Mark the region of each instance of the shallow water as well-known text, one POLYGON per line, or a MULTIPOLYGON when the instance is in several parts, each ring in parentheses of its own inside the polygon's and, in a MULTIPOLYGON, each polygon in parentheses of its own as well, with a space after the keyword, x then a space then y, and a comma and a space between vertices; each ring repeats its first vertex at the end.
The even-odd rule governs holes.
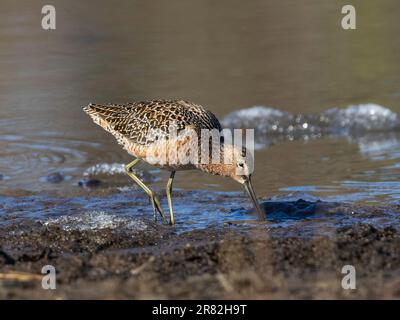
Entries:
MULTIPOLYGON (((216 192, 212 194, 207 191, 177 191, 174 198, 175 204, 174 209, 176 224, 171 231, 178 234, 196 229, 215 228, 220 228, 224 226, 239 227, 253 227, 266 230, 269 235, 277 237, 318 237, 324 235, 335 238, 338 229, 363 223, 367 223, 382 228, 389 227, 400 230, 400 222, 397 205, 371 206, 360 206, 353 204, 328 201, 322 201, 315 197, 305 193, 296 192, 268 199, 261 200, 261 205, 266 214, 267 221, 261 223, 256 221, 256 217, 250 208, 250 202, 244 195, 234 192, 216 192)), ((1 204, 0 211, 1 216, 0 225, 17 224, 28 221, 32 221, 49 226, 56 226, 66 231, 107 230, 141 232, 147 229, 152 220, 152 210, 147 198, 141 191, 127 189, 120 192, 107 195, 82 195, 66 198, 42 195, 19 197, 17 203, 14 197, 0 197, 1 204)), ((167 206, 165 199, 160 201, 163 207, 167 206)), ((157 216, 158 224, 162 220, 157 216)))
MULTIPOLYGON (((81 106, 93 102, 118 102, 158 98, 184 98, 203 104, 218 115, 225 126, 248 127, 255 128, 257 145, 254 181, 257 194, 264 197, 288 196, 293 192, 302 192, 329 201, 348 201, 366 204, 398 203, 400 197, 399 171, 400 163, 400 130, 398 114, 400 110, 400 40, 398 36, 398 0, 386 0, 379 3, 356 1, 358 28, 355 32, 340 29, 341 7, 346 3, 321 1, 253 1, 251 5, 241 1, 193 2, 170 1, 156 5, 128 0, 117 5, 104 1, 88 1, 83 4, 52 1, 57 10, 57 30, 48 32, 39 29, 41 1, 32 1, 24 4, 6 0, 0 4, 0 145, 0 194, 14 195, 20 189, 35 193, 70 194, 81 189, 78 185, 89 168, 95 165, 127 163, 130 159, 108 134, 94 124, 81 110, 81 106), (55 172, 61 173, 64 181, 49 184, 47 176, 55 172)), ((226 205, 234 203, 241 187, 232 181, 195 172, 178 173, 175 185, 189 196, 191 190, 199 189, 226 192, 226 205)), ((156 190, 163 187, 165 174, 142 166, 156 190)), ((185 200, 176 204, 178 211, 192 210, 192 204, 185 200)), ((120 188, 130 185, 125 177, 110 186, 120 188)), ((207 193, 209 203, 219 202, 218 193, 207 193)), ((231 214, 229 218, 239 218, 240 214, 231 214)), ((233 208, 242 206, 240 200, 233 208)))

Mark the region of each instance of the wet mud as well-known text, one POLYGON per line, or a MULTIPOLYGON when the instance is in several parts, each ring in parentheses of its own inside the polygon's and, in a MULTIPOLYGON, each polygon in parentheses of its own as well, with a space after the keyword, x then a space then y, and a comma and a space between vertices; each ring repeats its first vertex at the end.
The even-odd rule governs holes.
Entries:
POLYGON ((12 206, 6 196, 2 198, 0 233, 0 276, 17 272, 37 276, 31 279, 0 279, 0 298, 70 299, 75 298, 116 299, 209 299, 354 298, 400 298, 400 235, 394 218, 387 212, 398 213, 398 206, 361 206, 308 199, 264 199, 262 205, 269 219, 264 223, 255 223, 253 214, 241 209, 221 209, 235 197, 237 203, 243 200, 239 195, 222 194, 212 205, 216 210, 207 216, 215 215, 219 218, 200 225, 191 224, 189 218, 203 220, 202 213, 210 208, 194 203, 192 208, 187 204, 193 201, 193 194, 178 194, 182 206, 177 208, 177 227, 152 222, 151 213, 146 206, 147 198, 123 192, 87 198, 61 198, 35 195, 16 197, 12 206), (56 268, 57 290, 42 290, 40 276, 44 265, 51 265, 56 268), (356 271, 356 290, 342 289, 342 268, 346 265, 353 265, 356 271), (385 223, 385 216, 391 223, 385 223))

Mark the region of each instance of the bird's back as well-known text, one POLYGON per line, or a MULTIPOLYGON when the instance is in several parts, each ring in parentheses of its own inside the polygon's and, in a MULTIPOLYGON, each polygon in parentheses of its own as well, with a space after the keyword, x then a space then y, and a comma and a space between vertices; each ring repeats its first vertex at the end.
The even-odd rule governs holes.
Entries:
POLYGON ((152 132, 160 132, 168 135, 170 126, 174 126, 178 132, 189 127, 200 133, 201 129, 213 129, 222 130, 220 123, 214 114, 200 106, 188 101, 178 100, 155 100, 151 101, 134 102, 125 104, 90 104, 82 109, 90 115, 94 122, 115 136, 120 144, 122 144, 129 152, 134 147, 138 148, 152 144, 156 138, 152 132))

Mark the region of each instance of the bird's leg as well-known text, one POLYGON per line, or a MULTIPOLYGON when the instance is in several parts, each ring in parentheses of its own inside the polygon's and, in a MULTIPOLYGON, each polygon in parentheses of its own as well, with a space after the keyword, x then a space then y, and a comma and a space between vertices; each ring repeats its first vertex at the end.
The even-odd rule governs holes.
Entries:
POLYGON ((173 181, 175 175, 175 171, 172 171, 169 179, 168 180, 166 188, 167 199, 168 201, 168 205, 170 217, 170 224, 173 225, 175 224, 173 212, 172 207, 172 201, 171 196, 173 181))
POLYGON ((153 207, 153 216, 155 221, 156 219, 156 210, 159 212, 164 222, 166 222, 167 221, 163 210, 158 200, 152 191, 130 170, 141 160, 139 159, 135 159, 130 163, 125 166, 125 169, 128 176, 138 185, 144 190, 149 197, 153 207))

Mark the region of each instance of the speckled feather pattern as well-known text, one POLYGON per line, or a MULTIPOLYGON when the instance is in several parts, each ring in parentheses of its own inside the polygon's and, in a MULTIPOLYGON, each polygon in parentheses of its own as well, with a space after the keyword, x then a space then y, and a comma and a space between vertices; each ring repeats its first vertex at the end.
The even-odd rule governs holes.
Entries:
POLYGON ((90 104, 83 108, 86 113, 90 115, 95 122, 116 136, 118 140, 122 140, 129 139, 132 143, 140 145, 147 145, 154 141, 150 134, 152 130, 160 130, 164 133, 168 133, 169 125, 175 125, 178 131, 190 127, 194 129, 199 133, 201 129, 215 129, 222 130, 220 123, 214 114, 200 106, 188 101, 178 100, 154 100, 150 101, 135 102, 124 104, 108 104, 104 105, 98 104, 90 104))
POLYGON ((165 169, 174 170, 180 170, 193 169, 193 164, 183 164, 182 158, 180 160, 178 154, 191 154, 189 150, 193 150, 200 145, 201 129, 213 129, 222 130, 221 126, 216 116, 201 106, 188 101, 178 100, 154 100, 152 101, 135 102, 124 104, 91 104, 83 108, 86 113, 90 115, 94 122, 115 136, 119 144, 121 144, 128 153, 138 158, 148 161, 149 154, 160 154, 160 150, 175 148, 179 153, 173 156, 169 155, 168 161, 162 164, 159 163, 155 165, 165 169), (171 125, 178 134, 185 132, 185 134, 176 138, 171 138, 168 136, 171 125), (196 132, 198 139, 188 138, 187 134, 194 131, 196 132))

